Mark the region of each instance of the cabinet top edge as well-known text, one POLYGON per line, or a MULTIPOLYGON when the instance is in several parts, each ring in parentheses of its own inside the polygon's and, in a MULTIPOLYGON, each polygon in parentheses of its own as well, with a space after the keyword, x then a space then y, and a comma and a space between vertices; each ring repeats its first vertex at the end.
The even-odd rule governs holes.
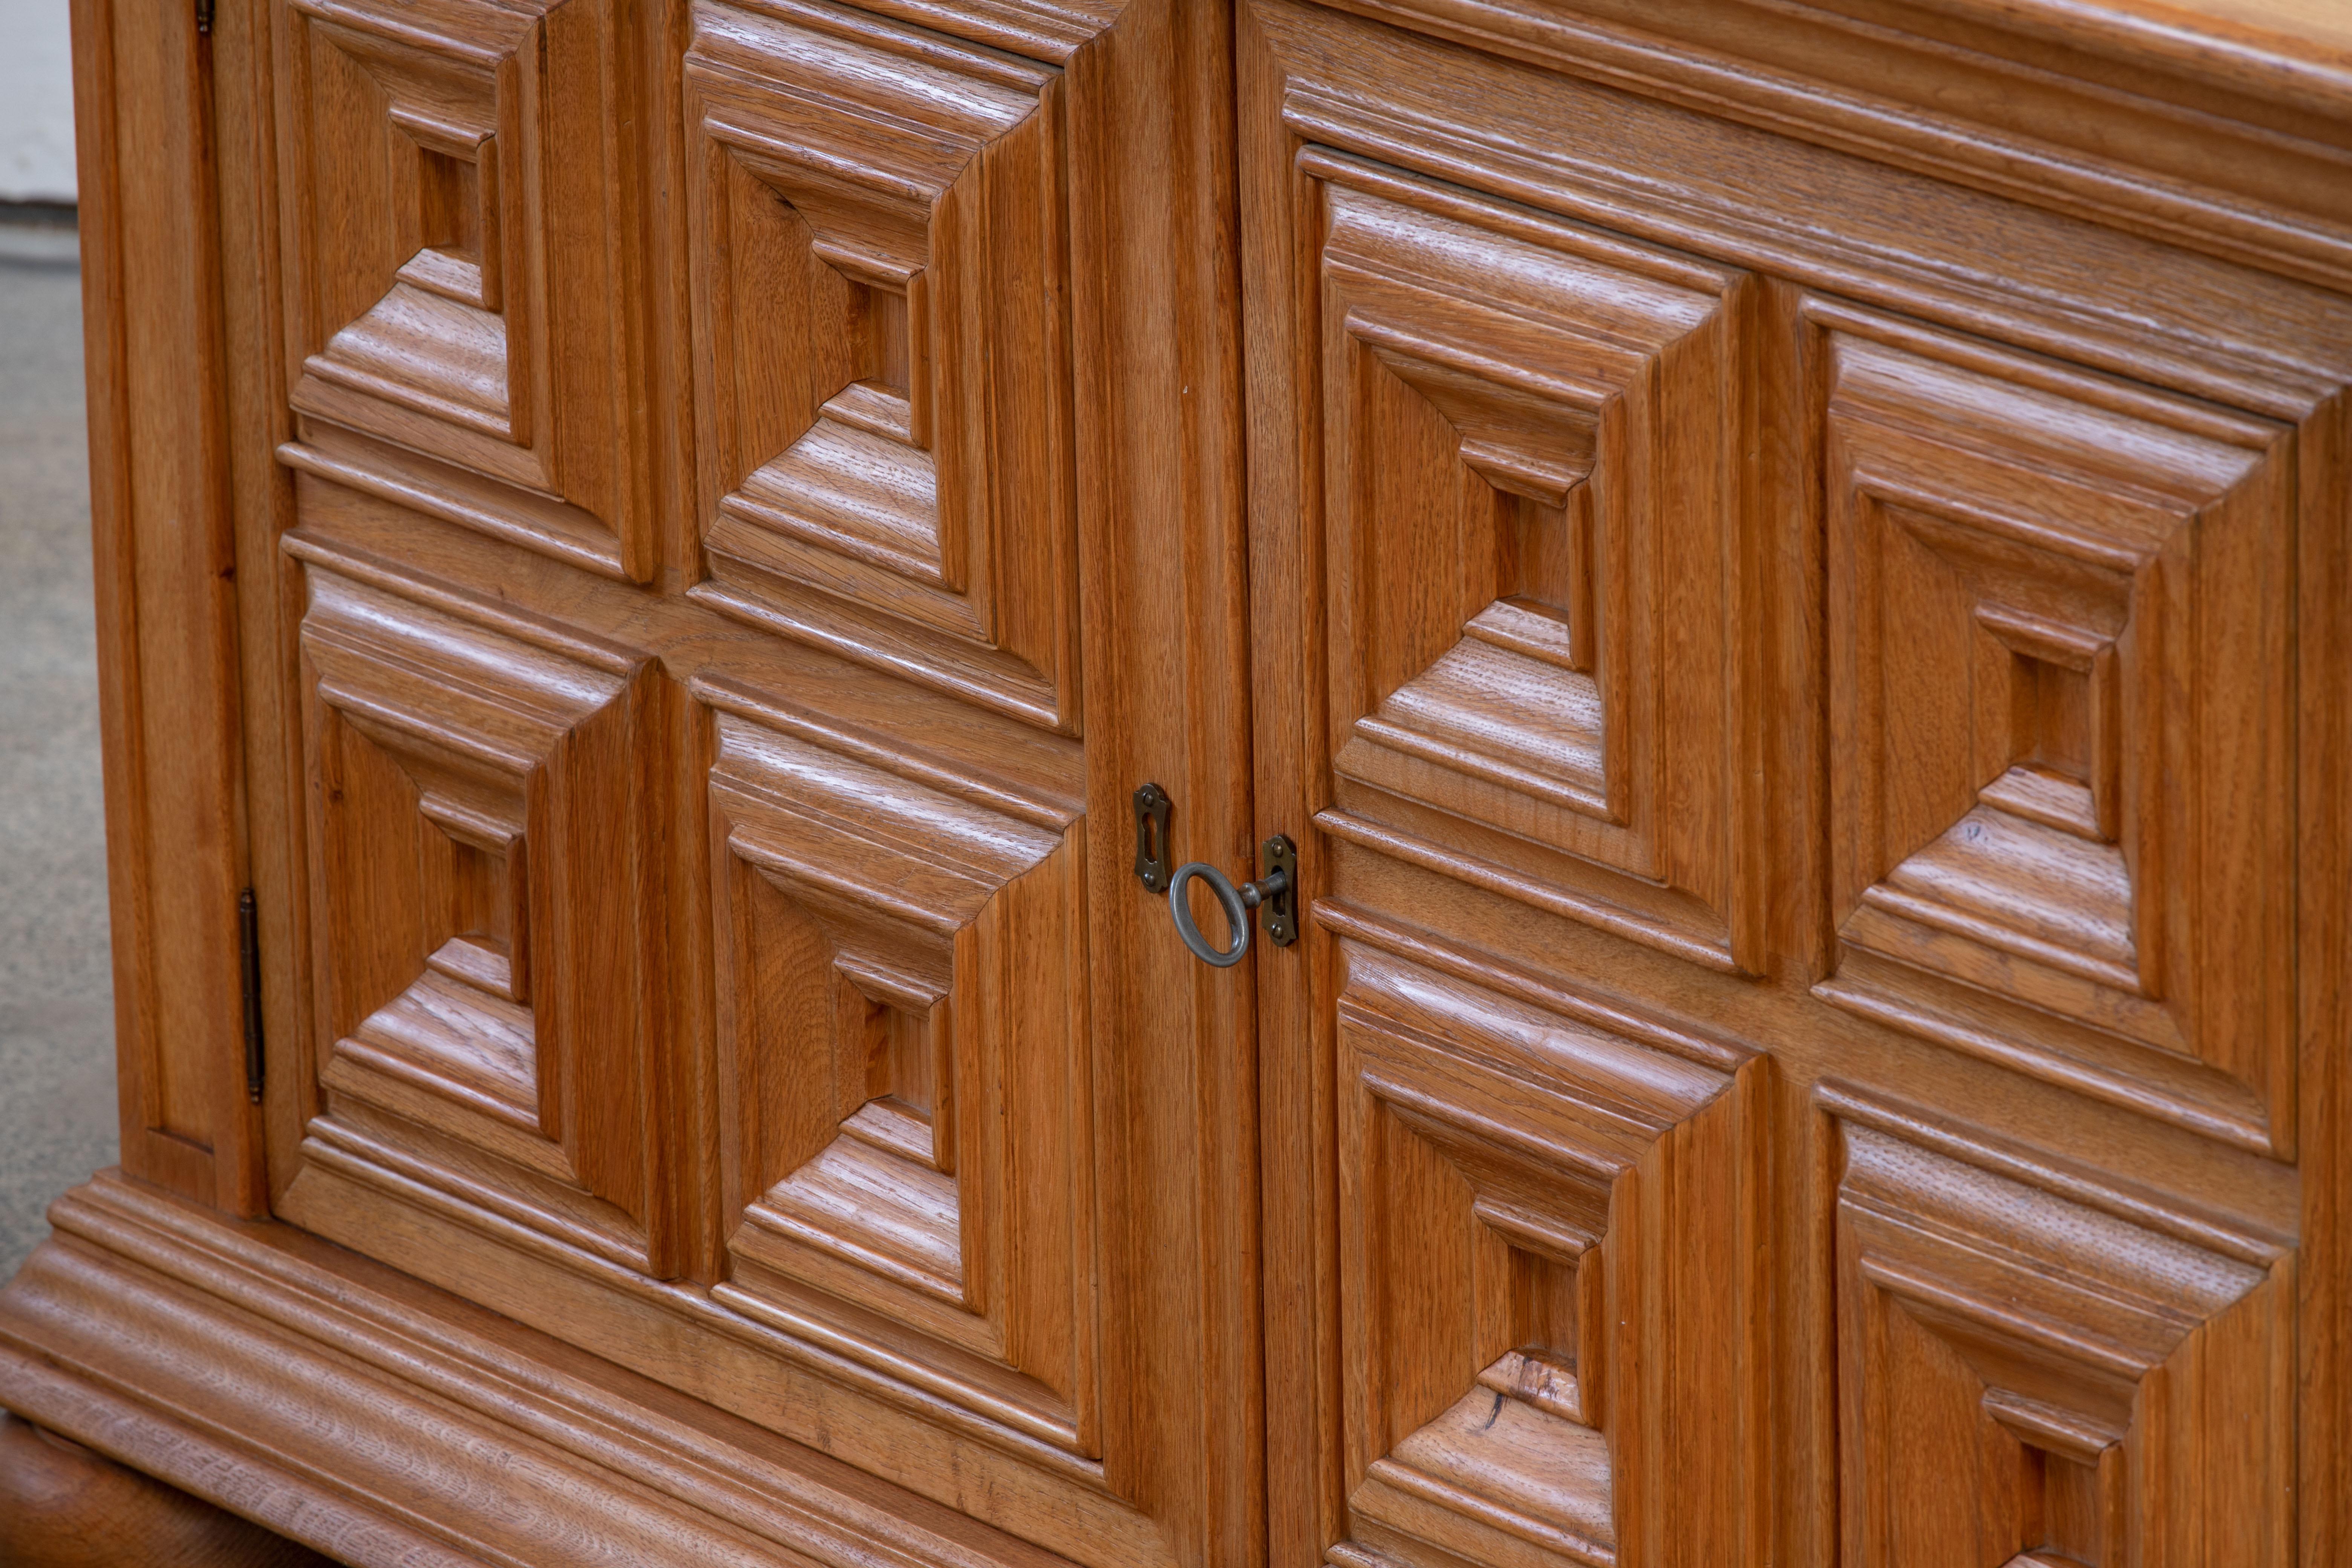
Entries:
MULTIPOLYGON (((2352 11, 2327 0, 1319 0, 1319 5, 1639 96, 2147 237, 2352 294, 2352 11)), ((1241 0, 1254 13, 1281 0, 1241 0)))
MULTIPOLYGON (((2171 62, 2195 74, 2281 76, 2309 84, 2345 109, 2352 110, 2352 12, 2334 0, 1911 0, 1914 8, 2032 37, 2070 41, 2095 52, 2171 62)), ((1814 0, 1824 10, 1867 14, 1871 7, 1846 0, 1814 0)))

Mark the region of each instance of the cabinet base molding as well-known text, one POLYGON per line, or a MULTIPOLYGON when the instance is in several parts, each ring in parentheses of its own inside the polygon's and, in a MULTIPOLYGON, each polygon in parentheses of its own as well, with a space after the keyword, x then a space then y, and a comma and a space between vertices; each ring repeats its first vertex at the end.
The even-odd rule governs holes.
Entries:
POLYGON ((781 1563, 908 1568, 1045 1568, 1065 1561, 497 1316, 275 1222, 236 1222, 110 1171, 60 1198, 49 1213, 55 1234, 0 1293, 0 1406, 98 1455, 359 1568, 604 1562, 718 1568, 781 1563))
POLYGON ((111 1568, 127 1562, 170 1563, 184 1568, 327 1568, 328 1559, 17 1417, 0 1411, 0 1564, 7 1568, 111 1568))

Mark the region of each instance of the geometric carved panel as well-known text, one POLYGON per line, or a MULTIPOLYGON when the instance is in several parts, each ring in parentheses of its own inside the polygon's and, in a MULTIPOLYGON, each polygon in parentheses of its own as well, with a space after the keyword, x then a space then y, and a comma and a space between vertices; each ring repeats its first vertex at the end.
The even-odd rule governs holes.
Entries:
POLYGON ((1444 852, 1521 867, 1529 843, 1551 851, 1541 874, 1572 907, 1636 939, 1664 943, 1720 968, 1760 964, 1753 921, 1740 912, 1744 836, 1733 832, 1739 680, 1733 666, 1742 401, 1736 384, 1746 276, 1309 149, 1300 158, 1318 196, 1322 493, 1329 589, 1332 740, 1343 811, 1409 832, 1444 852))
MULTIPOLYGON (((1748 1526, 1736 1478, 1758 1370, 1746 1342, 1759 1284, 1741 1216, 1758 1179, 1761 1063, 1723 1046, 1698 1060, 1654 1047, 1694 1043, 1662 1031, 1654 1043, 1450 978, 1387 946, 1389 927, 1342 909, 1344 984, 1339 1005, 1342 1305, 1349 1536, 1328 1554, 1337 1565, 1730 1561, 1748 1526)), ((1427 953, 1434 940, 1416 932, 1397 946, 1427 953)))
POLYGON ((1998 1173, 2000 1158, 1847 1092, 1831 1091, 1843 1157, 1835 1205, 1844 1534, 1850 1562, 1914 1568, 2120 1568, 2124 1564, 2284 1564, 2293 1558, 2293 1274, 2276 1240, 2199 1220, 2185 1225, 2072 1182, 2058 1190, 1998 1173))
POLYGON ((694 344, 700 415, 701 511, 709 580, 696 595, 751 619, 1043 724, 1074 730, 1076 619, 1060 72, 867 23, 853 37, 824 30, 818 13, 793 21, 705 3, 687 58, 694 344))
POLYGON ((2292 1126, 2292 823, 2287 758, 2293 471, 2274 426, 1845 313, 1815 310, 1828 390, 1825 440, 1832 742, 1839 765, 1833 852, 1838 967, 1822 994, 1894 1026, 2266 1150, 2292 1126))
POLYGON ((615 26, 611 0, 541 0, 511 7, 468 0, 400 5, 289 0, 279 7, 281 182, 285 202, 288 383, 299 432, 280 452, 288 464, 615 576, 649 577, 655 547, 634 453, 621 236, 628 230, 626 161, 614 134, 615 26))
POLYGON ((668 1243, 653 1215, 663 1196, 648 1103, 654 1075, 645 945, 649 903, 637 889, 652 839, 643 827, 642 752, 653 738, 653 668, 621 659, 592 667, 312 567, 301 635, 313 859, 313 951, 320 1084, 328 1100, 306 1152, 332 1161, 335 1147, 364 1144, 375 1161, 431 1183, 454 1171, 467 1194, 520 1217, 528 1208, 620 1262, 665 1272, 647 1247, 668 1243))
POLYGON ((725 1299, 745 1312, 1070 1450, 1097 1452, 1092 1392, 1096 1371, 1090 1315, 1080 1312, 1095 1275, 1086 1192, 1089 1142, 1078 903, 1081 850, 1075 826, 1008 817, 721 710, 715 714, 709 790, 717 929, 725 1213, 733 1218, 725 1299))

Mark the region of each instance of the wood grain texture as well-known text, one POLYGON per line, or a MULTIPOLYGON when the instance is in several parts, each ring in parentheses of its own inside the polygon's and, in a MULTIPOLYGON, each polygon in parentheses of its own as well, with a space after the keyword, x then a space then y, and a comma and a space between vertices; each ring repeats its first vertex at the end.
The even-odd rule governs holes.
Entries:
POLYGON ((697 507, 709 579, 697 595, 760 624, 1063 730, 1076 730, 1079 698, 1073 551, 1064 73, 821 8, 698 8, 687 59, 699 461, 697 507))
POLYGON ((2291 1394, 2294 1267, 2276 1237, 2191 1223, 2137 1204, 2127 1219, 2095 1183, 2065 1198, 1990 1172, 1957 1139, 1927 1149, 1904 1138, 1906 1116, 1832 1086, 1822 1097, 1840 1122, 1841 1165, 1836 1206, 1843 1538, 1849 1557, 1865 1563, 2004 1562, 2287 1563, 2294 1555, 2291 1394))
POLYGON ((1985 353, 1833 313, 1818 314, 1829 516, 1831 745, 1844 759, 1832 829, 1838 964, 1820 994, 1874 1016, 2200 1122, 2210 1132, 2291 1152, 2288 648, 2292 489, 2284 468, 2285 430, 1985 353), (2034 1009, 2011 1031, 1998 1022, 2006 997, 2034 1009))
POLYGON ((614 1559, 650 1563, 938 1564, 938 1568, 1044 1568, 1059 1560, 536 1332, 274 1223, 237 1225, 108 1175, 55 1205, 60 1232, 0 1297, 0 1349, 14 1409, 351 1564, 503 1563, 614 1559))
POLYGON ((192 14, 164 6, 80 5, 74 9, 78 100, 92 107, 78 118, 86 311, 85 360, 93 458, 91 495, 107 798, 122 1148, 129 1169, 232 1211, 255 1212, 262 1205, 256 1116, 240 1090, 241 1026, 234 914, 242 877, 234 552, 228 510, 218 258, 212 195, 216 154, 204 114, 205 76, 192 14))
POLYGON ((2333 1047, 2346 1030, 2347 964, 2352 963, 2351 835, 2345 773, 2352 760, 2352 489, 2324 488, 2323 476, 2341 476, 2352 431, 2352 399, 2340 395, 2307 428, 2301 527, 2297 532, 2298 658, 2297 699, 2298 1119, 2304 1200, 2297 1267, 2297 1562, 2305 1565, 2324 1561, 2352 1531, 2347 1479, 2352 1470, 2352 1174, 2345 1168, 2346 1141, 2336 1133, 2348 1114, 2345 1054, 2333 1047))
MULTIPOLYGON (((1499 1562, 1536 1550, 1589 1561, 2150 1562, 2220 1552, 2218 1531, 2263 1554, 2323 1552, 2329 1527, 2281 1510, 2291 1465, 2333 1466, 2335 1335, 2285 1331, 2286 1298, 2331 1299, 2290 1251, 2302 1222, 2338 1223, 2334 1186, 2289 1168, 2313 1127, 2293 1058, 2297 831, 2295 652, 2313 602, 2294 552, 2341 539, 2340 392, 2352 376, 2342 299, 2264 270, 2205 271, 2244 247, 2215 224, 2179 247, 2147 243, 2158 221, 2095 226, 2053 186, 2018 205, 1854 158, 1826 109, 1794 140, 1752 134, 1748 98, 1628 89, 1626 23, 1609 7, 1316 6, 1255 0, 1240 21, 1246 314, 1252 370, 1253 580, 1306 607, 1253 649, 1261 830, 1313 820, 1303 862, 1323 941, 1261 994, 1269 1237, 1267 1346, 1274 1555, 1340 1563, 1499 1562), (1474 1413, 1439 1397, 1471 1356, 1444 1317, 1387 1326, 1426 1268, 1363 1268, 1388 1215, 1475 1202, 1393 1134, 1366 1142, 1357 992, 1368 930, 1410 956, 1419 997, 1456 994, 1483 1026, 1533 1038, 1528 1006, 1769 1056, 1750 1101, 1765 1161, 1746 1198, 1670 1213, 1674 1249, 1692 1260, 1753 1238, 1769 1261, 1712 1385, 1725 1474, 1693 1443, 1683 1489, 1717 1488, 1711 1510, 1628 1483, 1637 1460, 1599 1445, 1517 1493, 1517 1533, 1470 1547, 1364 1488, 1395 1399, 1422 1417, 1403 1463, 1459 1477, 1507 1415, 1519 1459, 1554 1451, 1509 1407, 1527 1384, 1496 1372, 1474 1413), (1602 597, 1592 647, 1671 689, 1675 658, 1727 650, 1664 713, 1696 730, 1708 700, 1737 695, 1721 813, 1755 892, 1716 926, 1660 921, 1664 859, 1636 864, 1650 880, 1596 900, 1596 871, 1634 868, 1593 835, 1564 843, 1534 811, 1493 812, 1464 765, 1590 811, 1640 742, 1577 708, 1575 615, 1542 677, 1475 649, 1479 679, 1447 679, 1481 628, 1449 560, 1504 467, 1523 500, 1552 464, 1602 500, 1609 469, 1543 402, 1555 313, 1531 280, 1566 273, 1498 235, 1612 267, 1609 290, 1573 313, 1621 352, 1643 342, 1624 319, 1659 281, 1711 279, 1726 335, 1715 402, 1674 404, 1657 378, 1620 420, 1657 417, 1689 486, 1711 439, 1744 455, 1704 505, 1661 509, 1675 589, 1723 593, 1661 617, 1663 643, 1610 643, 1602 597), (2105 1282, 2088 1254, 2037 1266, 2089 1291, 2064 1329, 2103 1371, 2016 1373, 2067 1417, 2071 1458, 1975 1414, 1989 1384, 1948 1342, 1839 1287, 1839 1173, 1853 1156, 1810 1098, 1825 1079, 1898 1095, 1937 1137, 2036 1152, 2003 1176, 2114 1213, 2113 1189, 2048 1174, 2084 1167, 2150 1194, 2130 1225, 2198 1214, 2196 1245, 2231 1259, 2207 1294, 2156 1310, 2167 1285, 2105 1282), (2139 1437, 2084 1415, 2117 1377, 2147 1390, 2139 1437), (2227 1466, 2192 1412, 2232 1402, 2227 1466), (1941 1421, 1950 1455, 1889 1458, 1941 1421), (1697 1548, 1694 1515, 1753 1526, 1697 1548), (1371 571, 1364 537, 1417 542, 1371 571), (1397 340, 1397 299, 1421 307, 1413 339, 1397 340), (1356 632, 1368 592, 1393 622, 1356 632)), ((1920 1201, 1964 1203, 1977 1153, 1916 1179, 1920 1201)), ((1600 584, 1640 524, 1621 510, 1588 548, 1600 584)), ((1669 52, 1683 82, 1698 81, 1738 29, 1669 52)), ((2133 1232, 2084 1245, 2129 1276, 2133 1232)), ((1680 805, 1708 799, 1705 771, 1672 769, 1680 805)), ((1448 1501, 1506 1495, 1492 1463, 1448 1501)), ((1692 6, 1643 18, 1666 30, 1734 8, 1692 6)), ((1635 1419, 1673 1420, 1666 1385, 1635 1419)), ((1600 1424, 1627 1415, 1618 1379, 1600 1424)))
POLYGON ((1568 8, 1509 0, 1349 0, 1345 7, 1638 94, 2117 228, 2340 289, 2352 264, 2345 204, 2343 117, 2352 77, 2330 7, 2183 6, 2169 0, 2115 0, 2096 5, 2002 5, 1994 0, 1822 0, 1797 5, 1747 0, 1590 0, 1568 8))
POLYGON ((650 1135, 672 1095, 665 1063, 654 1059, 660 1000, 646 845, 656 833, 645 788, 663 695, 642 663, 608 647, 572 659, 314 570, 302 628, 309 752, 314 1025, 291 1054, 314 1065, 313 1157, 333 1160, 345 1138, 373 1148, 404 1142, 383 1118, 414 1126, 421 1142, 406 1152, 415 1170, 454 1160, 470 1174, 553 1212, 585 1244, 663 1277, 675 1271, 676 1227, 663 1211, 675 1186, 664 1142, 650 1135))
POLYGON ((611 0, 564 0, 516 11, 458 4, 378 7, 289 0, 273 12, 287 395, 297 435, 280 452, 284 462, 545 550, 585 568, 645 580, 656 562, 639 400, 633 391, 645 352, 625 291, 637 198, 638 151, 624 134, 632 110, 626 73, 614 68, 629 12, 611 0))
POLYGON ((129 1557, 195 1568, 323 1568, 328 1560, 138 1472, 107 1459, 16 1416, 0 1413, 0 1563, 11 1568, 109 1568, 129 1557))
POLYGON ((1323 235, 1310 285, 1319 289, 1319 358, 1297 372, 1320 396, 1321 489, 1328 603, 1335 811, 1414 841, 1424 857, 1528 868, 1523 850, 1496 851, 1500 834, 1559 852, 1538 879, 1623 929, 1724 965, 1761 966, 1751 837, 1736 832, 1735 782, 1748 774, 1727 651, 1744 628, 1732 537, 1742 486, 1741 275, 1598 238, 1308 148, 1297 166, 1307 184, 1298 229, 1323 235), (1439 814, 1487 830, 1468 837, 1431 828, 1439 814))
POLYGON ((1074 820, 1045 825, 1006 817, 764 730, 713 692, 711 812, 722 1101, 735 1109, 722 1139, 722 1210, 733 1218, 723 1300, 1075 1452, 1100 1457, 1099 1335, 1084 1306, 1096 1245, 1081 973, 1083 831, 1074 820))
POLYGON ((1760 1299, 1759 1258, 1740 1220, 1760 1174, 1759 1091, 1769 1067, 1743 1052, 1629 1020, 1566 1016, 1462 979, 1465 957, 1339 902, 1318 907, 1339 943, 1339 1185, 1349 1543, 1333 1550, 1338 1562, 1369 1550, 1399 1561, 1577 1563, 1738 1560, 1757 1530, 1738 1489, 1741 1435, 1761 1398, 1759 1344, 1747 1330, 1760 1299))
MULTIPOLYGON (((1237 416, 1225 283, 1183 237, 1219 210, 1217 119, 1223 34, 1143 6, 1076 48, 1076 13, 1023 21, 1034 61, 992 52, 1013 20, 923 16, 961 39, 824 5, 614 10, 608 25, 659 42, 612 99, 672 106, 630 154, 686 172, 662 223, 608 232, 622 277, 675 279, 675 292, 615 301, 615 321, 655 340, 640 385, 685 414, 672 451, 616 449, 677 505, 654 573, 615 573, 445 503, 455 489, 417 468, 397 485, 281 440, 274 618, 251 622, 286 651, 254 684, 292 683, 258 809, 279 821, 302 799, 311 824, 272 891, 299 918, 270 969, 276 1212, 843 1458, 1088 1561, 1244 1562, 1259 1538, 1255 1423, 1254 1143, 1243 989, 1199 992, 1156 904, 1138 900, 1118 847, 1087 829, 1148 771, 1179 789, 1184 834, 1240 836, 1246 783, 1202 737, 1240 753, 1237 416), (1158 684, 1172 654, 1188 694, 1171 701, 1158 684)), ((441 35, 523 26, 452 9, 441 35)), ((279 373, 299 420, 307 358, 279 373)), ((286 415, 256 399, 253 439, 286 415)))
POLYGON ((2332 1563, 2352 1536, 2352 1203, 2344 1152, 2352 582, 2352 81, 2342 27, 2268 0, 220 0, 209 30, 81 3, 96 449, 131 1174, 79 1191, 0 1309, 0 1401, 76 1439, 350 1562, 649 1561, 1485 1568, 1549 1565, 2332 1563), (1194 963, 1129 868, 1128 798, 1147 779, 1171 795, 1170 850, 1243 877, 1274 834, 1298 843, 1303 936, 1222 972, 1194 963), (244 1105, 226 902, 249 879, 260 901, 268 1093, 244 1105))

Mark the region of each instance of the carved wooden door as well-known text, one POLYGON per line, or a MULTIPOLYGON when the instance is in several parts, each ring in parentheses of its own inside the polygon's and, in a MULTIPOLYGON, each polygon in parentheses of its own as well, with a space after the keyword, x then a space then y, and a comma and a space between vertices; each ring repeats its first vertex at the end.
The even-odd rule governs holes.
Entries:
POLYGON ((362 1560, 731 1562, 1185 1568, 2317 1568, 2352 1531, 2346 1007, 2352 992, 2351 226, 2278 205, 2342 161, 2326 70, 2105 29, 2115 7, 1410 0, 235 0, 187 9, 82 0, 99 479, 128 1176, 94 1182, 0 1302, 0 1391, 29 1416, 362 1560), (1202 862, 1240 882, 1278 835, 1297 847, 1288 930, 1225 968, 1187 955, 1150 863, 1202 862), (249 880, 258 1001, 239 1014, 235 910, 249 880), (1129 803, 1151 783, 1171 812, 1139 847, 1129 803))
POLYGON ((255 795, 268 997, 272 1211, 903 1488, 812 1488, 808 1530, 866 1549, 896 1531, 922 1562, 1239 1563, 1255 1552, 1254 1232, 1245 994, 1199 985, 1156 907, 1128 896, 1128 781, 1166 777, 1196 841, 1245 832, 1231 574, 1235 494, 1218 471, 1234 409, 1186 428, 1188 395, 1228 374, 1230 339, 1194 325, 1200 263, 1170 241, 1214 195, 1163 107, 1223 45, 1171 34, 1155 7, 840 8, 777 0, 637 6, 625 0, 274 0, 248 81, 278 288, 260 299, 272 351, 246 368, 255 504, 284 530, 247 628, 281 744, 255 795))
POLYGON ((2335 1410, 2311 1394, 2341 1319, 2328 1190, 2326 991, 2305 994, 2299 1106, 2297 973, 2324 974, 2339 888, 2296 877, 2330 829, 2296 794, 2297 658, 2309 682, 2342 622, 2303 542, 2338 534, 2352 314, 2339 296, 1547 70, 1658 88, 1673 68, 1538 7, 1366 6, 1399 26, 1291 0, 1245 0, 1238 27, 1260 829, 1298 836, 1311 937, 1258 959, 1265 1099, 1270 1506, 1275 1560, 1343 1565, 1766 1563, 2036 1568, 2295 1561, 2297 1509, 2330 1494, 2335 1410))

